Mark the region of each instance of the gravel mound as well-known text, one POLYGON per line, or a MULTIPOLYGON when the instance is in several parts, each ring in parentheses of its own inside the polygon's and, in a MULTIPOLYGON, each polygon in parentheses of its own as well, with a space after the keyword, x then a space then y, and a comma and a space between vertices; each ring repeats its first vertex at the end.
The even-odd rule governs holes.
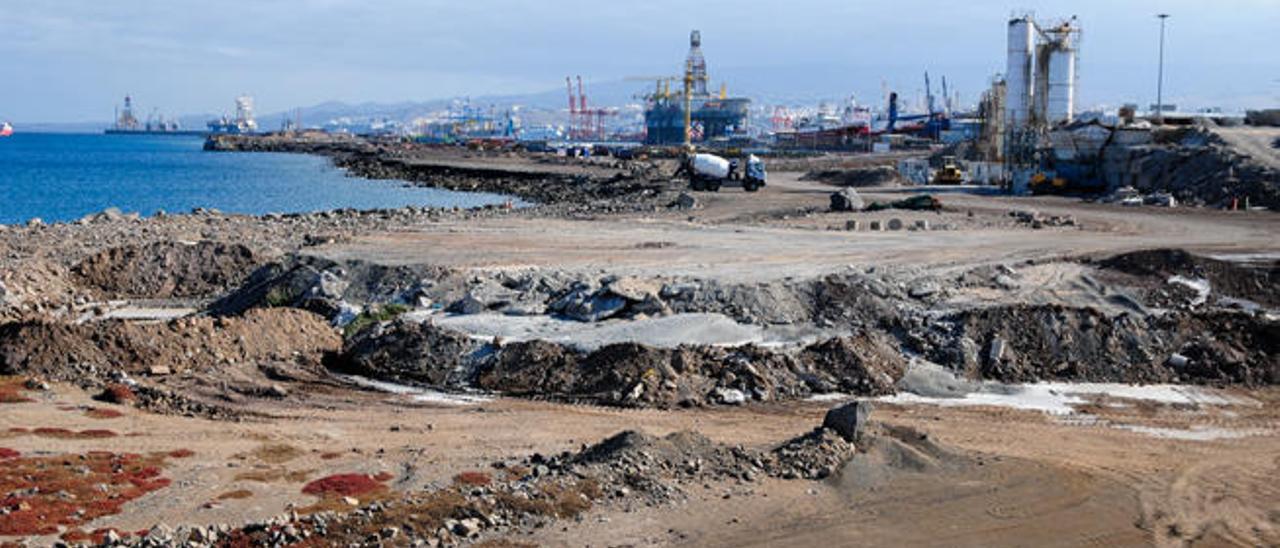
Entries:
POLYGON ((1124 314, 1112 317, 1092 308, 1017 304, 958 311, 935 320, 935 329, 912 331, 907 342, 935 362, 974 377, 1011 382, 1032 382, 1042 380, 1143 383, 1176 382, 1270 384, 1280 382, 1280 322, 1263 314, 1224 310, 1196 311, 1173 311, 1163 315, 1139 316, 1124 314))
POLYGON ((1280 307, 1280 260, 1266 260, 1251 262, 1226 261, 1193 254, 1181 249, 1155 249, 1132 252, 1114 256, 1101 261, 1100 266, 1106 269, 1146 278, 1159 286, 1165 286, 1169 277, 1178 276, 1189 279, 1207 279, 1211 291, 1220 295, 1248 300, 1270 307, 1280 307))
POLYGON ((409 381, 441 387, 458 387, 467 380, 466 369, 483 345, 460 333, 442 329, 420 322, 396 321, 363 330, 346 343, 344 366, 350 372, 388 381, 399 382, 409 381))
POLYGON ((170 373, 197 372, 237 363, 265 364, 271 362, 296 363, 299 359, 319 366, 325 354, 340 349, 340 338, 322 318, 307 312, 289 309, 253 311, 242 318, 185 318, 162 324, 132 323, 106 321, 79 325, 37 321, 0 324, 0 375, 33 375, 57 380, 78 381, 86 374, 95 375, 117 372, 140 374, 162 369, 170 373))
POLYGON ((145 298, 199 297, 223 292, 242 282, 262 261, 253 251, 244 245, 209 241, 202 241, 192 244, 169 242, 155 242, 144 245, 129 245, 111 248, 87 257, 71 269, 81 285, 99 290, 111 296, 145 298))

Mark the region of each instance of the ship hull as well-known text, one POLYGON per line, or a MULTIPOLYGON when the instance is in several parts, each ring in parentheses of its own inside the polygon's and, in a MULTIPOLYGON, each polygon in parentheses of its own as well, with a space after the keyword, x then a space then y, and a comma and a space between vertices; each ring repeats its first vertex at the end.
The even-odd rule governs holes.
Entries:
POLYGON ((154 135, 177 136, 206 136, 210 133, 208 131, 194 130, 179 130, 169 131, 147 130, 106 129, 103 134, 112 135, 154 135))
MULTIPOLYGON (((745 136, 750 100, 743 98, 717 99, 703 99, 694 100, 691 121, 695 125, 692 141, 696 143, 738 136, 745 136)), ((652 145, 676 145, 684 142, 684 109, 679 98, 650 104, 645 113, 646 136, 645 143, 652 145)))

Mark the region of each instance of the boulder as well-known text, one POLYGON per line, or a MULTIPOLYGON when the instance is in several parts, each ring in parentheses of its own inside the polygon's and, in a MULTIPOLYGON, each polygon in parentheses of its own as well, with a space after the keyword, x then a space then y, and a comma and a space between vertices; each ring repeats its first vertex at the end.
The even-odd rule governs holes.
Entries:
POLYGON ((485 304, 473 295, 469 293, 453 303, 447 308, 447 312, 464 315, 478 314, 486 310, 485 304))
POLYGON ((609 293, 633 302, 643 302, 649 297, 657 294, 659 289, 655 284, 630 277, 621 277, 607 284, 604 290, 609 293))
POLYGON ((834 431, 847 441, 855 442, 867 424, 873 408, 872 403, 865 401, 855 401, 829 410, 824 417, 823 427, 834 431))
POLYGON ((866 206, 864 200, 860 197, 856 191, 851 188, 845 188, 830 194, 830 210, 838 212, 851 211, 862 211, 866 206))
POLYGON ((687 210, 694 209, 698 206, 698 202, 696 198, 690 194, 682 192, 670 205, 670 207, 683 210, 687 210))
POLYGON ((335 300, 341 300, 350 283, 331 271, 326 270, 317 274, 312 285, 308 290, 309 296, 316 298, 335 300))
POLYGON ((746 395, 741 391, 736 389, 719 387, 714 390, 717 401, 723 404, 730 405, 741 405, 747 401, 746 395))

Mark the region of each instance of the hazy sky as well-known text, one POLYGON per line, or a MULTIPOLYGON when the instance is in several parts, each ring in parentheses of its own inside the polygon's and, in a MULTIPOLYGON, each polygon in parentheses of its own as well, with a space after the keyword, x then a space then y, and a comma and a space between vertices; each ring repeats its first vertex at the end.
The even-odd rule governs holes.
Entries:
POLYGON ((544 91, 562 86, 566 73, 605 83, 636 75, 675 74, 685 53, 689 29, 701 28, 712 76, 740 91, 778 97, 836 97, 850 93, 876 100, 883 81, 908 93, 922 87, 920 73, 943 74, 970 99, 1004 66, 1005 22, 1013 10, 1031 10, 1045 18, 1078 15, 1084 28, 1079 99, 1085 105, 1154 102, 1158 25, 1152 14, 1170 12, 1165 94, 1183 106, 1219 105, 1230 108, 1280 104, 1279 0, 1113 0, 1047 1, 791 0, 786 2, 645 0, 641 1, 385 0, 0 0, 0 119, 53 122, 107 120, 123 94, 132 93, 144 106, 173 114, 227 111, 235 94, 253 93, 263 113, 332 100, 383 102, 544 91))

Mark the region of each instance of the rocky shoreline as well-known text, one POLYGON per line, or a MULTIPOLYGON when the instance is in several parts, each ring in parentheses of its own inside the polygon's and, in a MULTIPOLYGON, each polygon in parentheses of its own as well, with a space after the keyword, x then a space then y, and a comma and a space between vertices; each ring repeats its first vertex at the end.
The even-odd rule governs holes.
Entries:
POLYGON ((315 141, 311 140, 273 137, 219 135, 211 137, 205 144, 205 150, 223 152, 276 152, 313 154, 328 157, 338 167, 357 177, 403 181, 412 185, 459 191, 487 192, 514 196, 533 203, 564 207, 570 205, 579 212, 608 212, 652 208, 675 189, 658 165, 648 162, 618 160, 595 164, 595 168, 587 170, 565 170, 554 164, 548 164, 549 169, 541 169, 539 165, 504 166, 484 163, 498 154, 393 142, 389 143, 361 139, 329 138, 315 141))

